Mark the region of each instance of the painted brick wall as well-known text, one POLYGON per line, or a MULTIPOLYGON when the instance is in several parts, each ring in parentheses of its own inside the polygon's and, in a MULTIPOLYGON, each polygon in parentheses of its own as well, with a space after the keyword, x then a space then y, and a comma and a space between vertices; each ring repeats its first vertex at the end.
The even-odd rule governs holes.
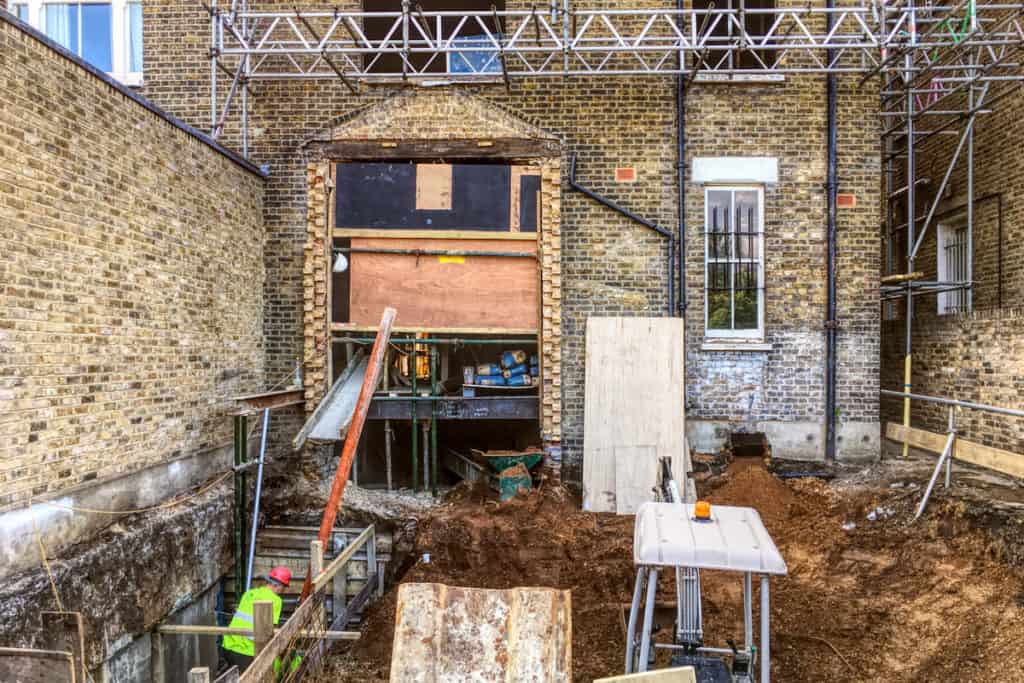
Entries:
POLYGON ((211 147, 163 119, 13 25, 0 20, 0 508, 21 504, 30 498, 231 442, 228 397, 264 387, 262 179, 211 147))
MULTIPOLYGON (((807 425, 814 434, 801 453, 823 453, 825 274, 825 77, 789 77, 783 84, 694 84, 687 109, 687 156, 777 155, 783 174, 779 185, 768 190, 768 255, 767 330, 771 352, 732 354, 703 351, 703 192, 692 183, 687 186, 688 341, 689 388, 686 400, 694 417, 729 425, 753 421, 807 425)), ((673 78, 611 78, 514 80, 508 92, 501 84, 458 87, 460 92, 482 97, 557 137, 563 145, 562 169, 568 169, 568 153, 578 153, 578 180, 670 230, 676 230, 675 95, 673 78), (636 166, 636 183, 615 185, 612 173, 617 166, 636 166)), ((259 83, 250 126, 253 160, 271 166, 264 212, 268 234, 265 333, 269 377, 283 376, 303 354, 303 248, 307 235, 307 158, 302 144, 323 132, 330 123, 393 94, 399 87, 364 83, 360 97, 353 97, 339 80, 313 83, 259 83)), ((563 181, 561 202, 562 336, 562 439, 567 479, 578 478, 582 451, 584 328, 589 315, 665 315, 665 242, 656 234, 574 192, 563 181)), ((852 439, 875 433, 869 444, 848 443, 852 450, 877 449, 879 214, 878 186, 877 93, 870 87, 857 89, 855 80, 839 79, 839 191, 857 194, 857 208, 839 213, 839 291, 840 295, 839 414, 852 439)), ((147 25, 147 90, 179 114, 207 126, 209 104, 177 95, 207 69, 191 57, 179 75, 170 61, 180 48, 154 46, 149 32, 163 36, 171 28, 147 25)), ((189 6, 189 35, 208 20, 189 6)), ((182 0, 157 4, 161 16, 174 16, 182 0)), ((258 8, 292 7, 281 3, 260 2, 258 8)), ((303 7, 335 7, 311 2, 303 7)), ((339 9, 359 7, 350 0, 339 9)))
MULTIPOLYGON (((1020 115, 1024 97, 1019 92, 996 103, 994 113, 978 117, 975 136, 975 193, 973 313, 962 315, 939 315, 936 295, 916 297, 912 340, 914 393, 961 399, 1019 409, 1024 407, 1021 379, 1024 374, 1024 351, 1019 292, 1024 283, 1024 162, 1016 143, 1024 139, 1024 119, 1020 115)), ((968 438, 1005 449, 1024 452, 1024 425, 1020 420, 965 410, 957 419, 968 438)), ((893 304, 894 317, 882 326, 882 386, 896 391, 902 386, 905 348, 905 299, 893 304)), ((926 214, 954 150, 958 138, 941 137, 919 151, 919 177, 931 178, 931 183, 919 188, 918 217, 926 214)), ((963 161, 956 166, 936 213, 938 224, 965 216, 967 167, 963 161)), ((926 234, 913 268, 932 281, 938 278, 937 231, 934 223, 926 234)), ((913 402, 911 424, 945 432, 946 410, 913 402)), ((883 420, 902 421, 902 403, 896 399, 883 402, 883 420)), ((894 272, 905 272, 905 254, 901 252, 894 272)), ((903 186, 899 174, 896 187, 903 186)))

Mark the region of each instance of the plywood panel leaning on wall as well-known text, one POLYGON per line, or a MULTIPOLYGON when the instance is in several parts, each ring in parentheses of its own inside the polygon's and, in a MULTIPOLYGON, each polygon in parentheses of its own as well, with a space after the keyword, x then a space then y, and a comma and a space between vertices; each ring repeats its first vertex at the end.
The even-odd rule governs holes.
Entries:
POLYGON ((651 489, 657 480, 657 465, 659 457, 671 457, 676 478, 682 482, 690 466, 685 437, 685 391, 684 321, 676 318, 612 318, 590 317, 586 329, 584 445, 583 477, 584 509, 632 514, 641 503, 651 499, 651 489))

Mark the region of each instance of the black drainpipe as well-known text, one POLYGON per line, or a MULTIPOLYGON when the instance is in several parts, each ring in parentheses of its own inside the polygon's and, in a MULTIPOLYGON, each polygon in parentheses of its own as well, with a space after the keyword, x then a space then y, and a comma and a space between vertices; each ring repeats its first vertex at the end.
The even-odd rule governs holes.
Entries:
MULTIPOLYGON (((826 461, 834 461, 836 457, 836 383, 836 337, 837 333, 836 298, 836 205, 837 201, 836 154, 836 82, 834 73, 827 76, 827 146, 828 164, 826 189, 827 194, 827 319, 825 323, 826 335, 826 461)), ((827 13, 827 31, 831 31, 833 20, 832 13, 827 13)), ((834 0, 828 0, 826 6, 829 10, 834 7, 834 0)), ((828 50, 828 64, 833 60, 833 50, 828 50)))
MULTIPOLYGON (((684 67, 684 54, 681 49, 677 56, 679 72, 677 76, 677 159, 678 233, 677 241, 678 251, 678 266, 679 296, 677 304, 679 317, 685 317, 687 306, 686 273, 686 224, 685 217, 686 191, 685 124, 686 91, 684 76, 682 72, 684 67)), ((677 8, 681 13, 684 8, 683 0, 677 0, 677 8)))
POLYGON ((674 295, 674 263, 675 241, 672 232, 636 214, 630 210, 588 188, 578 184, 575 179, 576 165, 576 154, 571 155, 569 174, 569 182, 570 188, 583 194, 603 205, 656 232, 668 240, 667 257, 668 276, 667 291, 668 312, 671 317, 675 312, 674 295))

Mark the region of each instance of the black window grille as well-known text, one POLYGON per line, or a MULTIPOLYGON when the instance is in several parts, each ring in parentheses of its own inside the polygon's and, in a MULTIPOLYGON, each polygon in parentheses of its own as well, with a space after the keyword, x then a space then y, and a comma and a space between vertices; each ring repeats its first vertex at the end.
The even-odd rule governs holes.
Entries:
POLYGON ((763 233, 761 229, 761 193, 755 189, 709 189, 707 193, 706 256, 706 325, 709 333, 721 332, 728 336, 744 336, 761 330, 763 284, 763 233))

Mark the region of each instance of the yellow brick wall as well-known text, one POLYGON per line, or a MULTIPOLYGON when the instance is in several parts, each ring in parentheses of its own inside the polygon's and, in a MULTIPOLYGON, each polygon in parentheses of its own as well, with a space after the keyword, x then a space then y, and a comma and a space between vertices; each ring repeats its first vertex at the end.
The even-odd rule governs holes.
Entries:
POLYGON ((14 25, 0 20, 0 509, 25 503, 28 499, 231 442, 230 397, 264 388, 262 179, 188 132, 168 122, 14 25))

